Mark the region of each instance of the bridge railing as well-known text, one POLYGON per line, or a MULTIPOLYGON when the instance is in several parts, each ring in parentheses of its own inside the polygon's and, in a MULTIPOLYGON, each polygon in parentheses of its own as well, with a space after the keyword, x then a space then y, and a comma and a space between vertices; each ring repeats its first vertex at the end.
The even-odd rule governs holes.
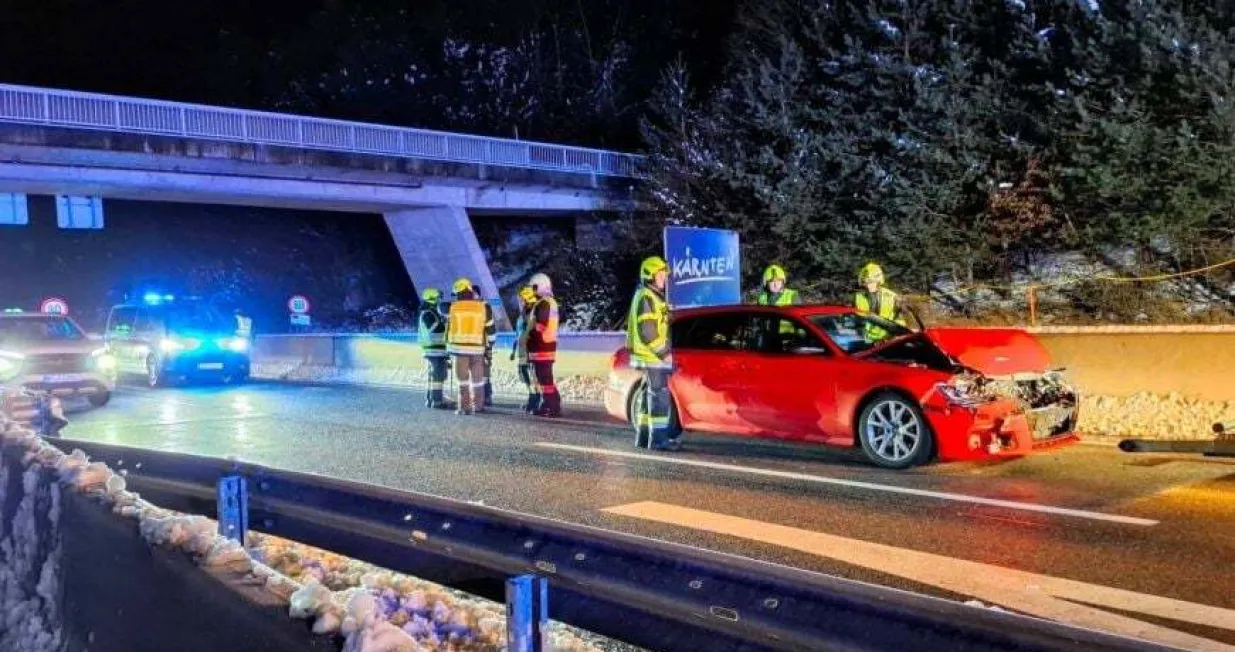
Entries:
POLYGON ((60 127, 158 135, 369 154, 593 174, 603 176, 634 178, 641 176, 642 157, 624 153, 560 145, 248 110, 5 84, 0 84, 0 122, 37 124, 60 127))
MULTIPOLYGON (((50 440, 64 452, 80 447, 91 459, 125 472, 128 487, 160 507, 219 518, 220 532, 242 539, 248 523, 266 532, 408 574, 501 600, 505 588, 512 642, 535 640, 536 621, 546 617, 652 650, 727 652, 770 650, 1157 650, 1163 648, 1144 642, 656 540, 427 495, 231 461, 72 440, 50 440)), ((512 650, 541 650, 538 644, 510 646, 512 650)))

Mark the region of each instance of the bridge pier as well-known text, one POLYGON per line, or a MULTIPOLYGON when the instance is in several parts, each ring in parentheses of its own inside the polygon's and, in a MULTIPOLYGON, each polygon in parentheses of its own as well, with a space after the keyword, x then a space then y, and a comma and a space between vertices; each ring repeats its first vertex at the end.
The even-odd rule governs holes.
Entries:
MULTIPOLYGON (((384 217, 414 287, 420 292, 429 287, 439 288, 448 298, 454 280, 462 276, 467 277, 479 286, 486 300, 501 299, 497 287, 466 211, 462 206, 442 206, 402 209, 383 213, 384 217)), ((494 305, 495 318, 499 330, 508 330, 511 326, 503 305, 494 305)))

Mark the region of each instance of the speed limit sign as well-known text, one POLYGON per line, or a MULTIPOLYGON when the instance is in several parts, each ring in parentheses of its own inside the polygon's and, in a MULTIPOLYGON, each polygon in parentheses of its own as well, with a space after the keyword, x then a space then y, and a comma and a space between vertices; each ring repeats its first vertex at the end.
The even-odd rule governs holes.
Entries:
POLYGON ((40 312, 47 314, 58 315, 68 315, 69 308, 66 300, 56 297, 50 297, 43 300, 40 305, 40 312))
POLYGON ((308 298, 302 295, 295 295, 288 299, 287 307, 291 313, 301 315, 310 313, 311 308, 311 304, 308 298))

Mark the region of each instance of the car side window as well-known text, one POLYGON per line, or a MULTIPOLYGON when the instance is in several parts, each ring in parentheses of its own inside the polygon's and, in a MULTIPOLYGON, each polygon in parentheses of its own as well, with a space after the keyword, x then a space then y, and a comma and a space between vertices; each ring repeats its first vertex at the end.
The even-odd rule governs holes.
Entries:
POLYGON ((741 314, 721 314, 695 317, 674 322, 671 329, 672 344, 675 349, 686 350, 736 351, 749 350, 753 340, 753 329, 749 317, 741 314))
POLYGON ((801 322, 788 317, 760 315, 755 320, 758 325, 758 340, 754 350, 768 354, 787 354, 806 349, 816 349, 825 355, 828 351, 824 343, 801 322))
POLYGON ((136 314, 136 308, 114 308, 109 318, 107 330, 107 335, 118 337, 128 337, 133 331, 136 314))

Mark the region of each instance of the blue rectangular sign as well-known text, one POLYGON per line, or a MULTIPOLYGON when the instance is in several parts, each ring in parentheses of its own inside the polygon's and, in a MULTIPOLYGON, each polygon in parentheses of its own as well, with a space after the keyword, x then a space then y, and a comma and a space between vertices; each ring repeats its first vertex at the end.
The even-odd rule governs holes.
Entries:
POLYGON ((665 257, 670 269, 668 288, 668 301, 673 308, 740 304, 741 300, 740 257, 739 238, 737 232, 718 229, 679 227, 666 227, 664 233, 665 257))

